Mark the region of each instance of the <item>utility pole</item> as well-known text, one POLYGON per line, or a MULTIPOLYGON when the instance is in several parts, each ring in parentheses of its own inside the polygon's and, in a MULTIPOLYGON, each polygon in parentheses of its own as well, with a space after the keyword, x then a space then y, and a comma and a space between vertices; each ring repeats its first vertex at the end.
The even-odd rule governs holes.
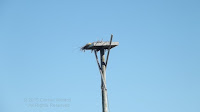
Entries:
POLYGON ((107 96, 106 81, 106 67, 105 63, 106 65, 105 58, 105 51, 102 47, 101 51, 100 49, 101 61, 102 76, 104 77, 102 77, 103 79, 102 78, 101 81, 102 97, 102 106, 103 112, 108 112, 108 106, 107 102, 108 104, 107 99, 108 101, 107 96), (103 80, 105 81, 103 84, 103 80), (105 87, 104 85, 105 83, 105 87))
POLYGON ((98 42, 89 43, 82 47, 81 50, 90 50, 94 51, 96 59, 100 73, 101 77, 101 84, 102 100, 102 112, 108 112, 108 101, 107 96, 106 79, 106 69, 108 61, 110 50, 111 49, 114 47, 119 45, 119 42, 112 42, 113 35, 111 35, 111 37, 110 42, 96 41, 98 42), (98 51, 100 51, 100 55, 101 65, 100 65, 97 54, 98 51), (108 50, 107 57, 106 61, 105 59, 105 50, 108 50))

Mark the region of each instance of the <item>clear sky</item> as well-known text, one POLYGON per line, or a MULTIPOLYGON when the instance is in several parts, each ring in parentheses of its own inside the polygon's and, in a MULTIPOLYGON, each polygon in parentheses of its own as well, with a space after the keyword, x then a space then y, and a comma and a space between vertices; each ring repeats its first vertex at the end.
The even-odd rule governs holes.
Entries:
POLYGON ((113 41, 119 41, 119 46, 111 50, 107 71, 107 83, 110 112, 200 112, 200 0, 125 0, 121 1, 117 0, 98 1, 78 0, 71 1, 67 0, 0 0, 0 102, 0 112, 102 112, 101 107, 101 100, 100 77, 94 54, 89 51, 83 52, 79 48, 87 43, 100 40, 109 41, 111 33, 114 35, 113 41), (52 107, 53 104, 62 105, 59 107, 52 107), (68 101, 61 101, 57 99, 66 100, 68 101))

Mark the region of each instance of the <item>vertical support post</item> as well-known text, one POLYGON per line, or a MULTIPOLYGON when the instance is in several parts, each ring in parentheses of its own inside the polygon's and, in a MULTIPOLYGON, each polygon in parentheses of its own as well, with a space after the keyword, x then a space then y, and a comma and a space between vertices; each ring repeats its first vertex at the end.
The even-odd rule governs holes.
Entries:
POLYGON ((101 82, 102 96, 102 108, 103 112, 108 112, 107 96, 107 89, 105 88, 106 86, 106 66, 105 55, 105 51, 102 47, 102 49, 100 49, 101 61, 101 66, 103 77, 101 77, 105 79, 102 79, 101 78, 101 82), (105 82, 102 81, 104 80, 105 82), (105 87, 104 85, 105 83, 105 87))

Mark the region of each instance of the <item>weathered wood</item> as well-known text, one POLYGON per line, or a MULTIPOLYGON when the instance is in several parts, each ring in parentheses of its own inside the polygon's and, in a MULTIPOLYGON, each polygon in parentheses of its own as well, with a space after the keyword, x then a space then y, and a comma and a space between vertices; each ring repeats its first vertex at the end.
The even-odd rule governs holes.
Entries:
POLYGON ((106 62, 106 66, 107 68, 108 58, 109 60, 109 55, 111 47, 111 46, 113 35, 111 34, 110 42, 110 46, 109 46, 107 55, 106 62))
POLYGON ((103 80, 101 81, 102 85, 101 83, 102 95, 102 106, 103 112, 108 112, 108 104, 107 99, 108 101, 107 96, 107 90, 104 85, 106 85, 106 67, 105 62, 106 64, 105 59, 105 51, 103 48, 100 50, 101 60, 101 68, 103 76, 103 80))
POLYGON ((97 50, 98 51, 103 48, 104 49, 110 49, 108 48, 112 49, 114 47, 119 45, 119 42, 112 42, 110 45, 110 42, 92 42, 94 43, 89 43, 82 47, 81 50, 97 50))
POLYGON ((103 85, 106 89, 106 84, 104 79, 103 76, 102 69, 100 65, 98 60, 97 51, 96 50, 94 51, 96 59, 100 73, 102 81, 103 81, 103 85))

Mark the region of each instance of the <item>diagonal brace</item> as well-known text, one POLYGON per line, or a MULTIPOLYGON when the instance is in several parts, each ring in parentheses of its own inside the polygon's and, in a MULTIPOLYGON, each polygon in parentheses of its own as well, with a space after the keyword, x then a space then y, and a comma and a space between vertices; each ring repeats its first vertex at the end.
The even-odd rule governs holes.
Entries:
POLYGON ((106 64, 105 64, 107 68, 107 66, 108 60, 111 47, 111 46, 113 35, 111 33, 110 43, 110 47, 109 45, 107 56, 106 60, 106 64))
POLYGON ((98 60, 97 51, 96 50, 94 51, 96 59, 100 73, 102 81, 103 81, 103 84, 106 90, 107 90, 106 87, 105 81, 103 77, 102 69, 101 68, 98 60))

